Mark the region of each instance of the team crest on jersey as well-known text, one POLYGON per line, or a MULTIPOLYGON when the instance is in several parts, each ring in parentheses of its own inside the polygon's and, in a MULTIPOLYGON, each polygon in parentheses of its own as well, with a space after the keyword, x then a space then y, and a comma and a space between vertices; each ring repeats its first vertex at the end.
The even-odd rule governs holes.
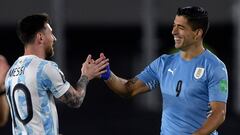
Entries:
POLYGON ((197 67, 194 73, 194 77, 197 79, 199 79, 203 76, 204 72, 205 69, 200 67, 197 67))

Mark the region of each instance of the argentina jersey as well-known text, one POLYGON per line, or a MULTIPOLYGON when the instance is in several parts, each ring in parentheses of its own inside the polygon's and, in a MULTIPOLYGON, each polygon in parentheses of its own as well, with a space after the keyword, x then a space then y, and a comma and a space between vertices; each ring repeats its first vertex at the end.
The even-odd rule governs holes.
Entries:
POLYGON ((69 89, 70 85, 64 78, 63 73, 59 69, 56 63, 39 58, 33 55, 27 55, 18 58, 9 70, 7 74, 5 82, 5 86, 7 91, 7 98, 11 109, 12 123, 13 135, 58 135, 58 117, 56 108, 54 98, 59 98, 69 89))
MULTIPOLYGON (((163 101, 163 107, 161 131, 160 135, 174 135, 178 134, 185 135, 190 135, 202 126, 202 125, 206 120, 211 110, 209 103, 214 101, 223 102, 227 103, 228 91, 228 77, 226 68, 224 63, 220 60, 212 53, 208 50, 205 50, 203 53, 195 57, 191 60, 187 61, 181 58, 180 53, 176 53, 171 55, 163 55, 158 58, 149 65, 139 74, 137 76, 138 79, 143 81, 150 89, 154 89, 156 87, 160 85, 163 101)), ((215 130, 211 135, 216 135, 218 134, 215 130)))

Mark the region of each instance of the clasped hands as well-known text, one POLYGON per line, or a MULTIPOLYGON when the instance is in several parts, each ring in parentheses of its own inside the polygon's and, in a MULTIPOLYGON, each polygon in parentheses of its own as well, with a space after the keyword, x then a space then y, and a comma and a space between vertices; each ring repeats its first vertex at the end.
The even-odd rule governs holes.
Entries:
POLYGON ((104 53, 100 53, 100 57, 98 59, 94 60, 90 54, 87 56, 86 60, 82 65, 81 71, 82 73, 81 75, 83 76, 84 75, 88 77, 88 80, 92 80, 92 79, 97 77, 102 79, 106 80, 110 78, 110 74, 111 74, 109 63, 109 59, 104 56, 104 53))

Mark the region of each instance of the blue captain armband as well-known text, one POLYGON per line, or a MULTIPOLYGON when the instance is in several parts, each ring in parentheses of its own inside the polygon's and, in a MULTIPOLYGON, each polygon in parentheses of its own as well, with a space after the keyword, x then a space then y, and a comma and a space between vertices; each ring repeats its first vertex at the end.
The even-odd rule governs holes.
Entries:
POLYGON ((100 75, 100 78, 104 80, 108 80, 110 78, 111 72, 109 64, 106 68, 107 71, 104 73, 100 75))

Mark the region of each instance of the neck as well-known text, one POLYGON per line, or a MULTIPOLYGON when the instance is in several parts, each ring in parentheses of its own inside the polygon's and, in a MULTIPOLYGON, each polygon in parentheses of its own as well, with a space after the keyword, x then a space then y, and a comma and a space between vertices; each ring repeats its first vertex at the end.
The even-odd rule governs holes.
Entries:
POLYGON ((31 44, 27 44, 29 45, 25 45, 24 54, 25 55, 34 55, 40 58, 45 59, 46 58, 44 52, 42 48, 38 47, 36 46, 38 45, 31 44))
POLYGON ((185 50, 181 50, 181 52, 180 53, 182 58, 186 60, 190 60, 195 57, 199 55, 206 50, 205 49, 203 46, 203 44, 201 41, 199 44, 193 45, 187 49, 185 50))

